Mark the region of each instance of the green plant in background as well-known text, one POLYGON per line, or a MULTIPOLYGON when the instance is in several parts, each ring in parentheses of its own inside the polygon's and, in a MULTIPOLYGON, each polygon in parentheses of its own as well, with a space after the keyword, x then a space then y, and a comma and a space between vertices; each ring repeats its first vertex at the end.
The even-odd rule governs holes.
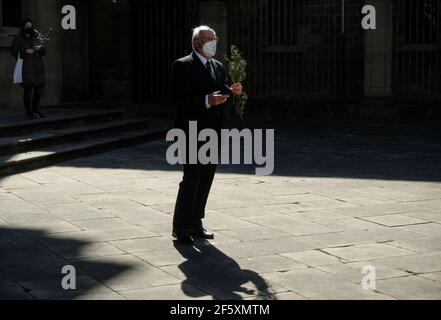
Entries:
MULTIPOLYGON (((226 56, 225 59, 228 65, 227 68, 230 79, 235 83, 240 83, 246 79, 247 62, 242 56, 242 54, 235 45, 231 45, 231 57, 226 56)), ((233 96, 233 104, 235 108, 237 113, 243 121, 243 116, 245 112, 245 109, 248 98, 247 94, 245 92, 239 97, 233 96)))

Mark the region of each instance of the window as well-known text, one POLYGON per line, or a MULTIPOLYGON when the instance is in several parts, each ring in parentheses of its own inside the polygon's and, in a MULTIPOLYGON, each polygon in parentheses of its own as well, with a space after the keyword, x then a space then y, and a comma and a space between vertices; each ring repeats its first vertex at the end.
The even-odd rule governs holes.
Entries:
POLYGON ((2 12, 3 26, 6 27, 20 27, 23 18, 22 15, 22 1, 18 0, 3 0, 1 1, 2 5, 2 12))
POLYGON ((433 44, 437 42, 438 18, 438 0, 406 0, 406 27, 405 38, 407 44, 433 44))
POLYGON ((267 17, 268 25, 268 46, 293 46, 297 45, 297 22, 298 2, 290 0, 268 0, 267 5, 268 19, 267 17))

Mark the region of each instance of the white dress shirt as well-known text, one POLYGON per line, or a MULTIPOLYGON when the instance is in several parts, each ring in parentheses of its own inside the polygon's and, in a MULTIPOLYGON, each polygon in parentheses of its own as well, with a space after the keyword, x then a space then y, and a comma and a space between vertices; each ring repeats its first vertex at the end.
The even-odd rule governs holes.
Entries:
MULTIPOLYGON (((201 61, 202 62, 205 67, 206 65, 206 63, 211 60, 208 60, 200 54, 198 52, 194 51, 195 53, 201 61)), ((208 102, 208 99, 209 95, 206 95, 205 99, 205 103, 208 110, 209 108, 210 110, 211 106, 208 102)))

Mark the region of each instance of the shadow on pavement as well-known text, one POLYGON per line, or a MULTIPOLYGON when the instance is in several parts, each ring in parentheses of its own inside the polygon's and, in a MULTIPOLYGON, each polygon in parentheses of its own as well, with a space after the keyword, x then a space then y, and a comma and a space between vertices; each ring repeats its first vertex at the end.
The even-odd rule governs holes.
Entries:
POLYGON ((178 266, 180 270, 186 278, 181 285, 183 291, 189 298, 197 298, 204 297, 199 293, 187 288, 195 287, 210 295, 215 299, 230 300, 240 300, 246 297, 254 297, 265 300, 277 300, 270 285, 257 273, 250 270, 242 269, 236 261, 226 255, 210 243, 204 241, 196 243, 196 247, 184 246, 175 243, 176 250, 187 260, 178 266))
POLYGON ((111 279, 122 275, 131 269, 129 265, 110 263, 105 263, 89 259, 81 261, 82 269, 76 268, 76 290, 66 290, 62 288, 62 279, 67 275, 62 273, 62 268, 67 265, 75 266, 74 258, 79 258, 82 250, 91 243, 66 237, 66 235, 60 236, 47 234, 44 230, 0 227, 0 300, 47 299, 52 299, 56 300, 94 298, 105 299, 114 299, 120 296, 102 284, 111 279), (101 278, 99 283, 81 270, 93 270, 103 270, 105 275, 101 278), (70 258, 66 259, 55 252, 60 251, 68 252, 70 258))
MULTIPOLYGON (((273 176, 300 177, 342 178, 437 182, 441 181, 441 133, 439 128, 433 125, 426 127, 374 126, 366 127, 313 125, 280 126, 266 122, 265 127, 275 127, 275 149, 274 156, 275 168, 273 176)), ((117 150, 104 154, 57 164, 62 167, 76 167, 143 170, 147 171, 181 171, 181 167, 169 165, 166 160, 166 154, 169 143, 162 140, 121 150, 117 150)), ((255 165, 220 165, 218 173, 233 174, 255 175, 255 165)))

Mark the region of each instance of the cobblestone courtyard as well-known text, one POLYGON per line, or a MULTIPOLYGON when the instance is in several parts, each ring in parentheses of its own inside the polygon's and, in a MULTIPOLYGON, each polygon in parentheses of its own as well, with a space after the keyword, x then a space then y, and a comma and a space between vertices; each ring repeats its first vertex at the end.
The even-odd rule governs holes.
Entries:
POLYGON ((363 129, 310 127, 306 128, 276 130, 276 169, 273 176, 259 177, 253 175, 254 167, 220 167, 211 195, 205 225, 217 235, 214 241, 198 242, 194 249, 174 246, 171 235, 172 212, 181 175, 179 168, 171 167, 165 163, 166 143, 160 141, 72 161, 47 168, 0 179, 0 299, 326 299, 441 299, 441 142, 439 130, 433 128, 395 129, 367 128, 363 129), (77 290, 66 291, 61 288, 62 268, 65 264, 76 267, 77 290), (370 265, 376 268, 376 290, 367 290, 362 288, 362 267, 370 265))

